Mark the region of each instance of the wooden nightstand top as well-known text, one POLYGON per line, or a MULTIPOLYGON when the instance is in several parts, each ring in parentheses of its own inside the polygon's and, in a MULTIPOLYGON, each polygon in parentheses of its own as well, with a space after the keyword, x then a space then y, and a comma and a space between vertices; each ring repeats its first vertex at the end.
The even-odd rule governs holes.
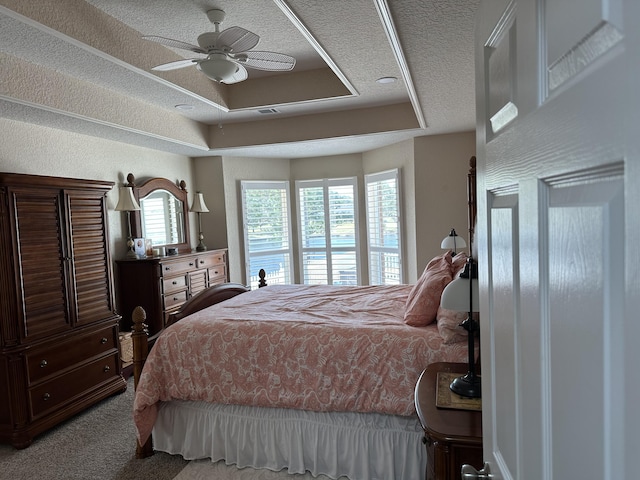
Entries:
POLYGON ((415 404, 418 417, 425 432, 435 439, 441 441, 454 442, 458 444, 473 444, 482 445, 482 413, 477 411, 440 408, 436 407, 436 380, 438 372, 457 372, 463 374, 467 372, 467 365, 459 363, 433 363, 421 375, 416 385, 415 392, 415 404))

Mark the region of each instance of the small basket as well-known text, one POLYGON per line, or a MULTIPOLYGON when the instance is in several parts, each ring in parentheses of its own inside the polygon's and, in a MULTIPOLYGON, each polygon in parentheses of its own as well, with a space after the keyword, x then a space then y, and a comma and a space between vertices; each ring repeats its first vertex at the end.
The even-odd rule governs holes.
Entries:
POLYGON ((120 353, 122 365, 124 367, 131 365, 133 362, 133 346, 132 341, 131 332, 120 332, 119 337, 120 353))

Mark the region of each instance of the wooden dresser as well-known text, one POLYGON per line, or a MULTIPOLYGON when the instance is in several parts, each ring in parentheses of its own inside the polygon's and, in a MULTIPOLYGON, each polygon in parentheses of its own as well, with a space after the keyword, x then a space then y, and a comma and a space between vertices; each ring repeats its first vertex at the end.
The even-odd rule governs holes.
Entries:
POLYGON ((122 330, 131 330, 132 324, 131 315, 135 306, 143 306, 147 315, 146 321, 151 343, 168 324, 169 315, 174 312, 188 299, 207 287, 228 281, 227 268, 227 249, 219 249, 201 252, 183 253, 171 256, 153 257, 132 260, 126 259, 117 261, 118 279, 118 301, 119 311, 122 315, 122 330))
POLYGON ((115 309, 107 226, 106 194, 114 184, 109 182, 5 173, 0 173, 0 441, 13 444, 17 448, 27 447, 37 435, 113 393, 126 390, 126 384, 120 373, 120 363, 118 347, 118 325, 120 318, 115 309))
POLYGON ((417 383, 415 391, 415 405, 418 416, 425 433, 424 441, 427 452, 427 465, 426 480, 461 480, 461 468, 463 464, 470 464, 479 470, 483 465, 482 432, 482 411, 462 410, 436 407, 436 382, 438 372, 454 372, 462 374, 467 372, 467 364, 447 363, 433 363, 422 374, 417 383))

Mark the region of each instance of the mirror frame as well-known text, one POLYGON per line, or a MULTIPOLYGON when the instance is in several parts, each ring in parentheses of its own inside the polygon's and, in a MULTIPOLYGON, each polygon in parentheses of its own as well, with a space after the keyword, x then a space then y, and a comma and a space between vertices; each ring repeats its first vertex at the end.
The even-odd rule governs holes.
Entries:
MULTIPOLYGON (((175 196, 178 200, 182 201, 183 207, 184 229, 184 243, 158 245, 170 248, 177 248, 179 253, 188 253, 192 250, 190 242, 188 192, 186 189, 186 184, 183 179, 179 183, 175 183, 165 178, 160 177, 152 178, 146 181, 139 186, 135 185, 135 178, 131 172, 127 176, 127 182, 126 186, 131 186, 136 200, 140 205, 140 200, 157 190, 165 190, 175 196)), ((130 216, 131 224, 131 231, 134 238, 139 238, 143 237, 143 232, 141 220, 141 215, 139 211, 132 211, 130 216)))

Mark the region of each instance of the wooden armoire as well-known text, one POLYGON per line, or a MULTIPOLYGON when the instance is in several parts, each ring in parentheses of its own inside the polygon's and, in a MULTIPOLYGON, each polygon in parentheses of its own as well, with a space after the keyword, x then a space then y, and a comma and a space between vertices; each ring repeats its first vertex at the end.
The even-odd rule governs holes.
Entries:
POLYGON ((0 173, 0 441, 21 448, 29 446, 35 436, 108 396, 126 390, 126 383, 120 373, 120 361, 118 347, 118 316, 114 303, 112 271, 107 228, 106 194, 114 185, 110 182, 6 173, 0 173))

